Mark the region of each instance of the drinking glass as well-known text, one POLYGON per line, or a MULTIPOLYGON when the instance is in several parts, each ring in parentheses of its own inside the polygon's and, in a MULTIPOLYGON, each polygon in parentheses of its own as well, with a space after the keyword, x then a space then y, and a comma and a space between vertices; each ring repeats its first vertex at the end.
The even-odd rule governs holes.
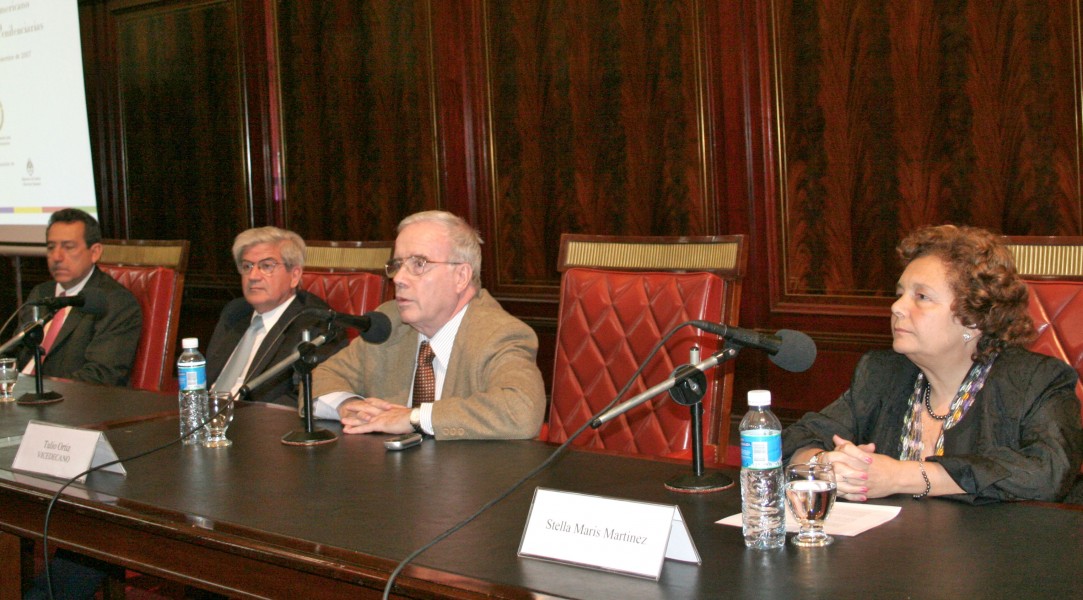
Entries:
POLYGON ((16 359, 12 358, 0 357, 0 402, 9 402, 14 400, 13 390, 16 384, 18 377, 18 371, 16 367, 16 359))
POLYGON ((214 448, 231 446, 232 442, 226 438, 226 431, 233 418, 234 408, 234 399, 231 393, 222 391, 210 391, 208 397, 208 416, 211 417, 206 426, 207 436, 203 443, 204 447, 214 448))
POLYGON ((831 544, 835 540, 823 531, 823 525, 835 501, 837 486, 832 466, 828 464, 794 464, 787 467, 785 489, 787 501, 791 511, 800 524, 800 532, 790 540, 792 544, 802 547, 819 547, 831 544))

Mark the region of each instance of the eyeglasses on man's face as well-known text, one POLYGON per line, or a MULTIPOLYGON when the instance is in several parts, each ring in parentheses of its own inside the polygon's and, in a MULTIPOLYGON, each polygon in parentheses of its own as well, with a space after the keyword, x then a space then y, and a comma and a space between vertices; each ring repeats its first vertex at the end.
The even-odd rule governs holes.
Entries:
POLYGON ((253 268, 258 268, 260 272, 267 276, 272 275, 277 267, 285 264, 279 262, 274 259, 267 258, 259 261, 257 264, 250 261, 242 261, 239 270, 241 274, 246 276, 250 274, 253 268))
POLYGON ((462 262, 446 261, 437 261, 431 260, 424 256, 418 255, 412 255, 404 258, 395 258, 387 262, 385 266, 385 271, 388 277, 392 278, 405 266, 407 272, 413 276, 420 276, 424 274, 428 265, 433 264, 439 264, 454 265, 463 264, 462 262))

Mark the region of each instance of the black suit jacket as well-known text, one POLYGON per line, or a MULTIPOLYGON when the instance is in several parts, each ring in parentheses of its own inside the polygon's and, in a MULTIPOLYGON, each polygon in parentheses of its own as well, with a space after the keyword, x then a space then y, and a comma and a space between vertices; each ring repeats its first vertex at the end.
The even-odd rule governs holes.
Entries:
MULTIPOLYGON (((998 355, 981 390, 976 395, 973 406, 957 424, 944 432, 943 456, 931 456, 927 460, 940 463, 965 493, 946 497, 972 503, 1023 499, 1059 501, 1068 493, 1083 460, 1083 429, 1080 424, 1080 400, 1075 396, 1076 372, 1061 360, 1009 346, 998 355)), ((821 411, 806 413, 799 421, 783 430, 783 458, 786 462, 797 450, 807 447, 834 449, 832 436, 836 434, 856 444, 876 443, 876 452, 898 459, 902 449, 901 436, 918 368, 904 356, 889 350, 875 350, 864 355, 858 364, 849 390, 821 411)))
MULTIPOLYGON (((83 291, 97 290, 104 299, 105 311, 99 315, 87 314, 73 307, 66 318, 49 354, 45 357, 40 371, 43 375, 109 385, 127 385, 141 335, 142 313, 140 305, 130 291, 107 274, 95 268, 83 291)), ((50 280, 35 287, 28 296, 27 303, 55 296, 55 282, 50 280)), ((20 369, 33 358, 32 351, 21 347, 18 358, 20 369)), ((28 308, 22 312, 22 318, 28 320, 31 312, 28 308)))
MULTIPOLYGON (((307 329, 313 331, 313 338, 325 331, 324 321, 314 315, 300 315, 306 308, 329 309, 328 305, 320 298, 303 290, 298 290, 296 296, 256 350, 255 359, 245 377, 246 382, 263 373, 295 351, 302 338, 302 332, 307 329)), ((222 312, 207 349, 207 380, 210 385, 217 380, 234 350, 250 324, 255 309, 243 298, 237 298, 228 303, 222 312)), ((297 406, 297 383, 292 369, 287 369, 250 393, 249 400, 283 404, 293 407, 297 406)), ((347 341, 344 332, 339 332, 336 336, 319 348, 318 353, 321 362, 345 346, 347 341)))

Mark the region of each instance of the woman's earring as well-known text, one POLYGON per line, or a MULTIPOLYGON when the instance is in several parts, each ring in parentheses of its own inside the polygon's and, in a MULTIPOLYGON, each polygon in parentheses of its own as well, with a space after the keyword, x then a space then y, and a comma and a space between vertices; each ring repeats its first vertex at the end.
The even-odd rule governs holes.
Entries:
POLYGON ((965 332, 964 331, 963 336, 964 343, 971 341, 972 337, 972 336, 969 332, 965 332))

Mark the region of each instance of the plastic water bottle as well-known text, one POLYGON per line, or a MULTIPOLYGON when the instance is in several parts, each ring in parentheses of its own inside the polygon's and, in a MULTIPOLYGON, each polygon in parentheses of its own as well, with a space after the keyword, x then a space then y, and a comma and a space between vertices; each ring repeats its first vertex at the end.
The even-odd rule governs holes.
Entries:
POLYGON ((184 438, 183 443, 187 445, 201 444, 206 435, 205 429, 201 427, 207 417, 208 397, 206 377, 206 359, 198 350, 198 338, 183 338, 182 343, 183 351, 177 362, 179 390, 180 435, 183 436, 195 429, 200 430, 196 433, 184 438))
POLYGON ((781 423, 770 410, 771 394, 766 390, 752 390, 748 392, 749 410, 740 423, 741 460, 742 466, 740 476, 741 489, 743 534, 747 547, 759 549, 781 548, 785 543, 785 519, 784 480, 782 464, 781 423))

